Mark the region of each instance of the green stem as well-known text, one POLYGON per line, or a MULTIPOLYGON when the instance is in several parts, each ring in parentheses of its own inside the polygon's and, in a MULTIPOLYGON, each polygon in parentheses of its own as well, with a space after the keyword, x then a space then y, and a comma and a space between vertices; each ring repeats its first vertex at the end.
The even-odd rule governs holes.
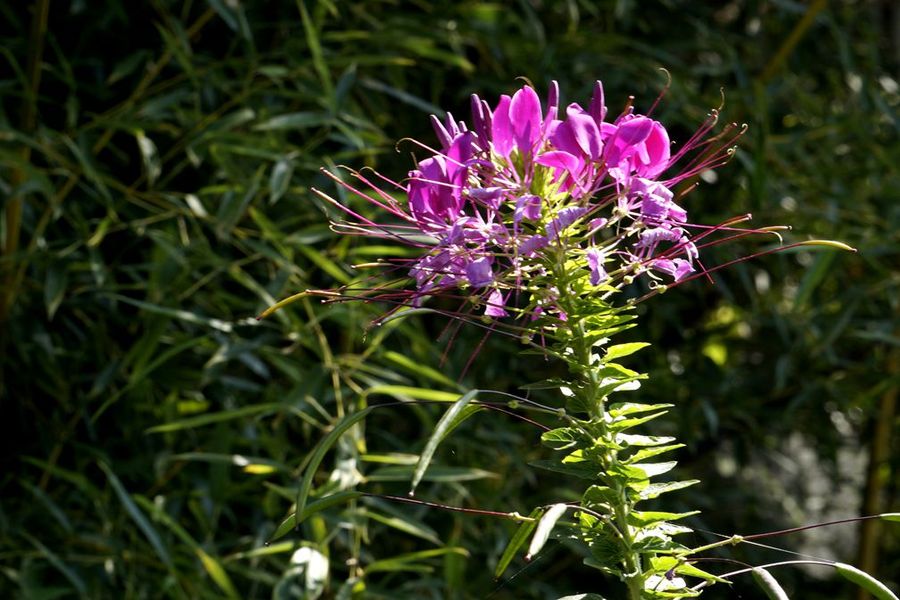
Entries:
MULTIPOLYGON (((559 292, 558 304, 567 314, 567 336, 579 369, 572 369, 574 376, 582 380, 583 386, 575 386, 590 415, 590 423, 594 428, 592 434, 597 435, 595 445, 609 450, 604 453, 602 461, 603 472, 609 472, 619 464, 613 433, 606 426, 605 400, 598 397, 601 379, 598 366, 592 364, 591 356, 592 350, 591 344, 587 338, 584 321, 576 309, 579 299, 569 285, 570 279, 565 269, 565 255, 561 254, 554 269, 559 292)), ((624 581, 627 587, 629 600, 642 600, 644 576, 640 554, 633 549, 635 533, 628 521, 634 504, 628 499, 627 490, 621 488, 615 496, 617 502, 611 507, 613 526, 618 529, 623 559, 624 581)))

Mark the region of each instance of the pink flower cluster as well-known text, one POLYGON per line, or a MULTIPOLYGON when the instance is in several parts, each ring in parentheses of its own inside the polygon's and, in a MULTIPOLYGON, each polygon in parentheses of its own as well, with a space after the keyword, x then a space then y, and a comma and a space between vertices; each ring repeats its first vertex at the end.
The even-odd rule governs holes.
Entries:
POLYGON ((698 251, 686 228, 687 212, 676 203, 673 187, 680 181, 721 163, 726 156, 720 147, 667 178, 662 177, 686 152, 701 145, 715 118, 707 122, 676 155, 672 154, 669 136, 663 124, 628 107, 612 121, 608 121, 602 84, 598 81, 587 109, 574 102, 559 116, 559 89, 553 81, 544 107, 533 88, 525 86, 511 96, 502 95, 495 108, 473 95, 471 128, 449 115, 444 121, 431 117, 440 145, 411 172, 405 186, 381 177, 406 194, 406 206, 354 171, 374 195, 365 193, 335 178, 341 185, 384 208, 399 221, 393 224, 378 224, 339 204, 355 221, 336 224, 341 231, 391 237, 423 248, 423 254, 409 265, 418 298, 458 287, 486 299, 486 316, 508 316, 508 303, 531 279, 545 274, 548 262, 561 248, 570 258, 581 262, 591 285, 614 285, 644 274, 658 279, 659 273, 679 282, 696 270, 698 251))

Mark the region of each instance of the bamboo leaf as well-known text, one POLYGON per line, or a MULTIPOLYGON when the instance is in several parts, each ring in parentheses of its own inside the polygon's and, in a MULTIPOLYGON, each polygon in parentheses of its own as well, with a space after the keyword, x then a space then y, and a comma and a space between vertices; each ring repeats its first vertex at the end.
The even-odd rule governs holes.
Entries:
POLYGON ((99 466, 105 473, 112 487, 126 511, 148 540, 164 564, 171 569, 173 566, 171 558, 159 534, 144 514, 132 499, 114 472, 104 462, 98 462, 99 466))
POLYGON ((454 402, 440 419, 421 454, 413 474, 409 495, 413 496, 415 491, 431 461, 438 446, 445 437, 462 422, 478 411, 478 407, 469 411, 465 410, 470 401, 478 395, 479 390, 471 390, 454 402))
MULTIPOLYGON (((345 503, 363 496, 362 492, 352 491, 343 491, 327 496, 310 503, 303 509, 303 513, 300 516, 299 522, 303 522, 312 515, 328 508, 332 506, 345 503)), ((295 527, 298 521, 298 515, 296 511, 292 511, 279 525, 269 539, 269 542, 276 540, 284 536, 295 527)))
POLYGON ((494 577, 498 578, 503 574, 518 550, 528 538, 537 525, 539 519, 546 509, 543 507, 536 507, 529 515, 530 520, 524 521, 520 524, 515 533, 507 545, 494 571, 494 577))
POLYGON ((298 491, 295 509, 296 526, 303 522, 304 513, 314 477, 318 468, 328 451, 347 430, 363 419, 372 411, 374 407, 370 407, 349 415, 342 420, 320 441, 312 452, 298 491))

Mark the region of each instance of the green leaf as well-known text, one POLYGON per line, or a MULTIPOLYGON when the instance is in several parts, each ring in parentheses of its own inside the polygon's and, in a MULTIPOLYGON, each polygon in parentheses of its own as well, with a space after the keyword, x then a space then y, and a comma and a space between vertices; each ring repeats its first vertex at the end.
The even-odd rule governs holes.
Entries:
POLYGON ((601 362, 606 363, 632 354, 650 345, 649 343, 639 342, 630 343, 614 345, 607 348, 606 352, 601 362))
MULTIPOLYGON (((363 496, 363 493, 355 491, 343 491, 316 500, 305 506, 299 520, 301 523, 312 515, 322 511, 332 506, 345 503, 363 496)), ((298 514, 295 509, 281 522, 269 539, 269 542, 276 540, 284 536, 296 526, 298 514)))
POLYGON ((685 481, 680 481, 661 483, 657 483, 651 484, 644 489, 640 491, 639 495, 641 500, 653 499, 663 494, 685 488, 700 482, 697 480, 687 480, 685 481))
POLYGON ((99 466, 105 473, 112 487, 126 511, 148 540, 164 564, 171 569, 173 568, 172 560, 159 534, 135 503, 111 468, 102 462, 98 462, 99 466))
POLYGON ((407 400, 419 400, 449 402, 456 402, 459 398, 459 393, 407 386, 395 385, 377 385, 370 388, 365 392, 367 396, 378 394, 388 395, 402 401, 407 400))
POLYGON ((695 515, 700 513, 700 511, 693 511, 681 513, 664 512, 656 511, 630 511, 628 520, 638 527, 649 527, 661 522, 672 521, 695 515))
POLYGON ((834 566, 838 573, 847 580, 852 582, 869 592, 877 600, 898 600, 898 597, 884 584, 867 573, 853 566, 842 563, 835 563, 834 566))
POLYGON ((210 577, 228 598, 233 599, 241 598, 220 562, 205 552, 189 533, 167 513, 145 497, 135 495, 134 500, 150 513, 154 520, 160 522, 171 530, 182 542, 193 550, 210 577))
POLYGON ((536 507, 529 515, 529 521, 524 521, 520 524, 512 538, 511 538, 499 560, 494 572, 494 577, 498 578, 503 574, 518 550, 536 527, 539 519, 546 509, 543 507, 536 507))
POLYGON ((630 403, 627 402, 623 403, 615 403, 610 405, 608 411, 610 415, 614 418, 635 414, 654 411, 673 407, 675 404, 650 404, 630 403))
POLYGON ((577 428, 565 427, 555 429, 545 432, 541 436, 541 440, 544 445, 555 450, 562 450, 577 446, 579 442, 588 440, 583 432, 577 428))
POLYGON ((160 175, 162 171, 161 161, 155 143, 149 138, 145 134, 143 130, 138 129, 134 133, 141 156, 147 180, 151 186, 160 175))
POLYGON ((286 407, 278 403, 265 403, 232 410, 216 412, 158 425, 147 429, 145 433, 163 433, 198 427, 244 417, 266 412, 275 412, 286 407))
POLYGON ((48 320, 52 320, 64 297, 68 281, 67 270, 56 262, 47 269, 44 285, 44 299, 48 320))
POLYGON ((333 118, 325 113, 308 111, 283 114, 272 117, 254 126, 253 130, 260 131, 293 130, 322 126, 326 124, 333 123, 333 118))
POLYGON ((672 444, 672 445, 652 447, 639 450, 629 457, 624 461, 626 464, 630 464, 656 456, 684 447, 686 444, 672 444))
POLYGON ((480 407, 470 407, 475 410, 466 410, 468 403, 478 395, 479 390, 471 390, 462 396, 448 408, 435 427, 433 432, 421 454, 413 474, 409 495, 413 496, 415 491, 431 461, 438 446, 447 435, 461 423, 478 411, 480 407))
POLYGON ((765 593, 770 600, 790 600, 787 594, 774 577, 767 571, 759 566, 752 569, 752 575, 754 580, 757 584, 765 593))
POLYGON ((447 547, 441 548, 414 552, 395 556, 388 559, 372 562, 363 569, 366 575, 376 572, 381 572, 419 570, 415 568, 409 568, 416 563, 449 554, 455 554, 468 557, 470 553, 465 548, 459 547, 447 547))
MULTIPOLYGON (((465 467, 435 466, 428 470, 422 477, 422 481, 445 482, 469 481, 481 479, 499 477, 496 473, 481 469, 465 467)), ((410 481, 415 468, 411 466, 393 466, 377 469, 366 475, 366 481, 410 481)))
POLYGON ((539 520, 527 552, 525 558, 526 561, 530 561, 543 547, 548 539, 552 530, 557 522, 567 510, 568 506, 564 503, 559 503, 551 506, 543 516, 539 520))
POLYGON ((884 513, 879 515, 880 518, 888 521, 895 522, 900 522, 900 513, 884 513))
POLYGON ((295 508, 296 525, 302 524, 307 502, 311 489, 314 476, 325 455, 343 434, 357 423, 362 420, 372 411, 374 407, 369 407, 358 412, 348 415, 337 424, 316 446, 312 452, 298 490, 295 508))
POLYGON ((269 184, 269 204, 274 205, 285 193, 288 189, 293 171, 293 162, 287 157, 276 162, 273 167, 270 175, 269 184))
POLYGON ((658 446, 669 443, 677 439, 669 436, 652 436, 628 434, 619 433, 615 437, 616 442, 624 447, 633 446, 638 446, 647 447, 658 446))
POLYGON ((536 460, 529 463, 532 466, 543 469, 568 475, 590 480, 596 479, 599 469, 596 465, 586 461, 578 463, 561 463, 556 460, 536 460))

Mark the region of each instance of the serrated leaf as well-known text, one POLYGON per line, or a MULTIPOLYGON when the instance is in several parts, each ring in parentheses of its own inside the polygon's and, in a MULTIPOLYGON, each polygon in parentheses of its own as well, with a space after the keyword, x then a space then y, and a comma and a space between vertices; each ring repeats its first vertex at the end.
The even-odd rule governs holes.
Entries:
POLYGON ((471 390, 462 396, 448 408, 435 427, 433 432, 421 454, 413 473, 410 492, 410 496, 414 495, 415 490, 429 465, 440 442, 454 429, 465 420, 477 412, 480 407, 470 407, 476 410, 465 411, 470 401, 478 395, 479 390, 471 390))
POLYGON ((675 404, 644 404, 623 402, 625 403, 614 403, 609 406, 608 413, 614 418, 630 415, 654 411, 673 407, 675 404))
POLYGON ((598 472, 598 467, 594 466, 587 462, 579 463, 563 463, 553 460, 538 460, 528 463, 532 466, 543 469, 560 473, 590 480, 596 479, 598 472))
POLYGON ((578 441, 583 441, 585 437, 584 433, 575 428, 567 427, 555 429, 545 432, 541 436, 541 442, 546 446, 555 450, 564 450, 578 445, 578 441))
POLYGON ((603 364, 604 363, 624 357, 628 356, 650 345, 649 343, 639 342, 609 346, 602 360, 603 364))
POLYGON ((659 446, 670 443, 677 438, 666 436, 651 436, 619 433, 615 437, 615 442, 625 447, 632 446, 640 446, 644 447, 659 446))
POLYGON ((752 575, 754 580, 770 600, 789 600, 788 595, 773 576, 767 571, 759 566, 752 569, 752 575))
POLYGON ((684 447, 686 444, 673 444, 666 446, 661 446, 646 448, 640 450, 629 457, 625 460, 625 464, 630 464, 656 456, 684 447))
POLYGON ((568 506, 564 503, 559 503, 551 506, 543 516, 539 520, 524 560, 529 561, 542 549, 549 537, 552 530, 557 522, 567 510, 568 506))
POLYGON ((656 463, 650 463, 628 464, 632 468, 637 468, 641 470, 646 474, 646 478, 651 478, 665 473, 673 469, 677 465, 677 461, 668 461, 670 462, 656 463))
POLYGON ((503 574, 518 550, 536 527, 541 516, 545 512, 545 508, 541 507, 536 507, 529 515, 530 521, 526 521, 522 522, 506 547, 494 571, 494 577, 498 578, 503 574))
POLYGON ((834 567, 841 576, 869 592, 874 597, 878 600, 898 600, 898 597, 884 584, 869 574, 851 565, 840 563, 835 563, 834 567))
POLYGON ((609 427, 613 432, 621 432, 645 423, 665 415, 668 411, 664 411, 666 410, 641 417, 636 417, 612 421, 609 427))
POLYGON ((649 527, 657 523, 678 520, 701 513, 699 511, 693 511, 681 513, 677 513, 656 511, 630 511, 628 520, 638 527, 649 527))
POLYGON ((700 482, 697 480, 687 480, 685 481, 680 481, 661 483, 657 483, 651 484, 644 489, 640 491, 639 495, 641 500, 653 499, 663 494, 685 488, 700 482))

